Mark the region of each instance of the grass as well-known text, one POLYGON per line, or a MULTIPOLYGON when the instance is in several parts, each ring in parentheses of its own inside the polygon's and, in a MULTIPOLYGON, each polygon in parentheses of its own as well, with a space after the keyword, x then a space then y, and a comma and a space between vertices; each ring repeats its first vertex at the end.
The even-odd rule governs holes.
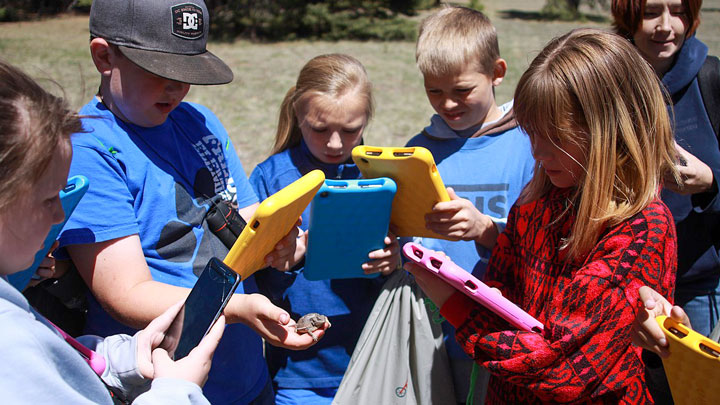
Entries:
MULTIPOLYGON (((209 49, 224 60, 235 71, 235 81, 225 86, 194 86, 186 99, 204 104, 218 115, 231 135, 247 172, 266 157, 273 142, 279 105, 303 64, 315 55, 332 52, 349 53, 364 63, 374 84, 376 103, 376 115, 366 133, 366 144, 390 146, 402 145, 427 124, 432 111, 425 97, 421 76, 414 64, 414 42, 319 42, 303 41, 268 44, 255 44, 245 41, 230 43, 210 43, 209 49)), ((68 16, 43 21, 0 24, 0 56, 25 70, 36 78, 48 81, 48 86, 64 93, 74 107, 78 108, 87 102, 97 89, 99 77, 91 61, 88 48, 87 16, 68 16)), ((496 97, 499 103, 510 100, 516 83, 526 67, 548 40, 573 28, 584 26, 609 28, 609 21, 603 18, 608 12, 600 10, 583 10, 594 14, 584 22, 551 22, 538 20, 535 16, 545 2, 541 0, 484 0, 485 11, 497 27, 502 55, 508 62, 509 70, 503 84, 497 88, 496 97)), ((709 46, 711 54, 720 55, 720 0, 705 1, 698 37, 709 46)))

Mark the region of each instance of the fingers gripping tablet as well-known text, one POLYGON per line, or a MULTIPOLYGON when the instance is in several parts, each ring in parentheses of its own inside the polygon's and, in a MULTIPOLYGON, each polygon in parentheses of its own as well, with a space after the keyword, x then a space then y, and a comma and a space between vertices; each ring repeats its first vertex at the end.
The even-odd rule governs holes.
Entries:
POLYGON ((391 231, 398 237, 429 237, 447 239, 447 237, 428 230, 425 225, 425 215, 431 213, 433 208, 438 202, 451 200, 449 196, 438 171, 430 151, 421 147, 407 147, 403 148, 379 147, 361 145, 354 148, 352 152, 353 161, 357 164, 364 178, 390 177, 397 183, 397 191, 392 203, 391 224, 391 231))
POLYGON ((720 385, 716 385, 720 378, 720 345, 704 336, 688 328, 671 318, 664 316, 658 316, 656 320, 665 334, 669 345, 670 355, 662 360, 672 395, 675 404, 716 404, 720 395, 720 385))
POLYGON ((292 230, 300 216, 322 185, 325 178, 324 173, 320 170, 314 170, 270 196, 260 204, 225 258, 223 262, 240 275, 243 280, 258 270, 265 267, 264 258, 274 249, 278 242, 292 230))
POLYGON ((458 266, 449 259, 417 244, 410 242, 403 246, 403 255, 413 262, 419 265, 457 290, 462 292, 473 300, 479 303, 521 330, 540 333, 545 329, 540 322, 512 302, 477 279, 470 273, 458 266))

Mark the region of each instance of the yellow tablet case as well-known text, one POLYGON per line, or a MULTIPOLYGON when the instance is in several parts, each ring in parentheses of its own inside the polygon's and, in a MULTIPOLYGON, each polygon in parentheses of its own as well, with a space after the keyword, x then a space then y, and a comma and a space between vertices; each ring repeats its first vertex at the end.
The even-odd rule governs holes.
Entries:
POLYGON ((698 405, 703 404, 720 404, 720 345, 704 336, 665 316, 658 316, 656 320, 666 335, 669 345, 670 355, 662 361, 671 390, 674 403, 678 405, 688 404, 698 405))
POLYGON ((290 232, 323 183, 325 178, 324 173, 320 170, 313 170, 269 197, 260 204, 225 258, 223 262, 240 275, 243 280, 258 270, 265 267, 265 258, 274 248, 277 243, 290 232))
POLYGON ((380 147, 361 145, 354 148, 352 152, 352 157, 365 178, 390 177, 397 183, 397 191, 392 204, 391 223, 391 231, 400 237, 427 237, 447 239, 443 236, 430 231, 425 226, 425 215, 432 212, 432 207, 438 202, 450 200, 449 196, 438 171, 431 153, 428 149, 421 147, 380 147))

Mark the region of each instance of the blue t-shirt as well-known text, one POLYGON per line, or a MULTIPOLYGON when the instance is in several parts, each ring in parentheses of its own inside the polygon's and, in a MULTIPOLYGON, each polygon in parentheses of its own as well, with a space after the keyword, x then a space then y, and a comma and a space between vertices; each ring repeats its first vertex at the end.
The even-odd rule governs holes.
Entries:
MULTIPOLYGON (((259 291, 270 298, 273 303, 287 310, 295 320, 311 311, 327 315, 333 326, 316 345, 302 351, 293 351, 266 345, 266 358, 275 382, 280 388, 334 388, 339 386, 359 337, 380 291, 384 277, 372 279, 361 278, 312 281, 305 279, 301 264, 288 273, 269 268, 260 271, 248 280, 249 284, 256 283, 259 291)), ((328 165, 314 158, 305 144, 301 144, 295 147, 271 156, 255 168, 251 174, 250 181, 259 198, 263 200, 299 178, 313 169, 322 169, 327 179, 357 179, 361 175, 355 164, 328 165)), ((307 230, 309 223, 309 206, 302 214, 302 229, 307 230)))
MULTIPOLYGON (((518 126, 505 131, 473 138, 465 138, 455 135, 453 130, 436 114, 424 132, 414 137, 408 142, 408 146, 422 146, 431 151, 442 179, 446 187, 452 187, 458 196, 472 201, 477 209, 502 224, 506 223, 508 214, 523 188, 531 178, 535 162, 532 153, 529 138, 518 126), (438 136, 443 135, 441 139, 434 139, 426 136, 425 132, 438 136)), ((491 251, 471 241, 452 241, 429 238, 420 238, 419 242, 430 249, 444 252, 457 264, 482 280, 487 266, 491 251)), ((442 324, 446 335, 446 344, 450 355, 456 358, 467 358, 454 339, 454 330, 447 321, 442 324)))
MULTIPOLYGON (((182 102, 169 116, 166 122, 156 127, 145 128, 120 121, 100 102, 95 99, 82 108, 84 129, 89 132, 73 135, 73 158, 69 175, 85 175, 89 180, 89 187, 61 234, 60 245, 96 243, 138 234, 153 280, 190 289, 211 257, 224 258, 228 250, 208 228, 204 219, 210 204, 207 200, 217 195, 236 202, 240 208, 258 202, 231 142, 220 121, 204 106, 182 102)), ((216 351, 204 393, 212 403, 246 403, 258 396, 267 381, 268 375, 262 352, 262 339, 244 324, 228 325, 216 351)), ((110 317, 91 295, 85 332, 102 336, 133 331, 110 317)), ((244 293, 241 286, 236 292, 244 293)))

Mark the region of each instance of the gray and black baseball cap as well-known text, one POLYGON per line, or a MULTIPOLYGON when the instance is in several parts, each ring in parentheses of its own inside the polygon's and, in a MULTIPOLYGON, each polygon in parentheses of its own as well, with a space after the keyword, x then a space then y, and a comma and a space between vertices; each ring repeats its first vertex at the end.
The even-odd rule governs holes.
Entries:
POLYGON ((209 27, 209 12, 203 0, 94 0, 91 7, 89 27, 91 36, 98 37, 118 46, 123 55, 142 68, 161 77, 191 84, 207 85, 228 83, 233 80, 232 70, 220 59, 206 49, 209 27))

